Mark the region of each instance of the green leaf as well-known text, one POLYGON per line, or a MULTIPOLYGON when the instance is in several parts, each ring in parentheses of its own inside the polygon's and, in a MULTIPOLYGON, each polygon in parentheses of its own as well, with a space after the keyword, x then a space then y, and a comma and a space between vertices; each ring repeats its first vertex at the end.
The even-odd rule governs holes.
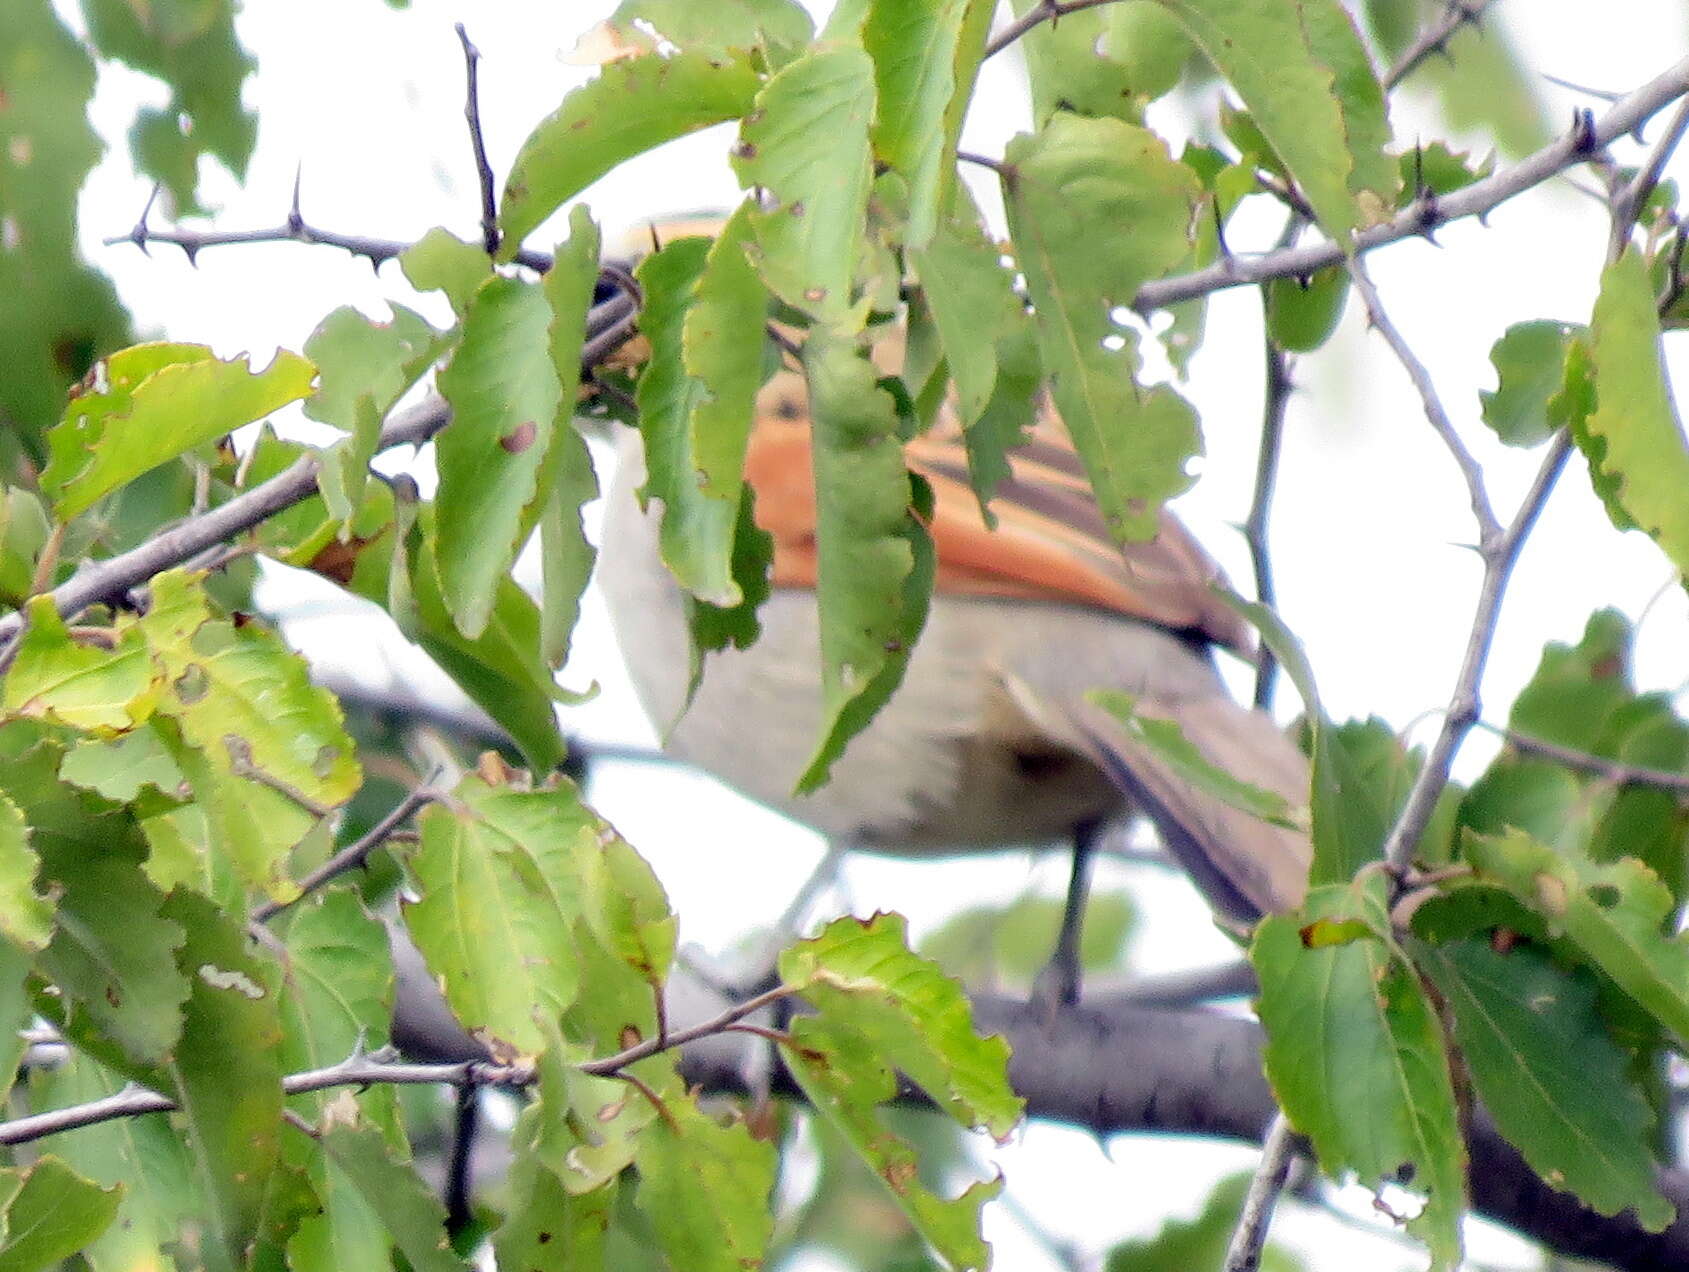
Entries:
POLYGON ((783 69, 756 94, 755 107, 743 122, 731 162, 742 184, 765 190, 765 203, 749 213, 755 240, 752 257, 770 291, 798 311, 829 322, 860 325, 862 316, 853 317, 853 279, 863 247, 863 229, 870 185, 869 125, 875 108, 874 65, 865 52, 855 47, 824 47, 810 51, 783 69))
POLYGON ((1281 278, 1270 280, 1265 289, 1266 320, 1269 337, 1286 352, 1306 353, 1318 349, 1333 334, 1342 315, 1349 290, 1348 272, 1339 265, 1315 272, 1309 279, 1281 278))
POLYGON ((1383 93, 1351 18, 1336 0, 1161 0, 1241 97, 1260 130, 1313 209, 1323 229, 1340 244, 1346 244, 1353 230, 1382 219, 1393 203, 1398 180, 1393 158, 1383 153, 1390 136, 1383 93))
POLYGON ((350 306, 336 310, 320 323, 305 343, 305 354, 319 371, 317 392, 304 403, 306 416, 341 428, 352 434, 324 451, 319 483, 331 512, 342 520, 346 533, 361 504, 383 417, 427 370, 445 346, 442 335, 417 313, 395 303, 391 323, 375 323, 350 306))
POLYGON ((271 1175, 278 1163, 282 1105, 280 1046, 282 1035, 277 1005, 244 931, 202 896, 179 889, 167 899, 162 915, 180 925, 187 939, 177 952, 177 965, 190 987, 180 1039, 166 1060, 174 1096, 183 1114, 194 1172, 211 1204, 204 1251, 211 1266, 242 1267, 248 1245, 257 1234, 271 1175))
POLYGON ((109 278, 82 261, 78 232, 78 196, 104 148, 87 117, 95 83, 95 66, 88 50, 61 22, 49 0, 14 0, 0 7, 0 89, 7 106, 0 114, 0 221, 11 228, 0 244, 0 341, 0 416, 0 480, 17 481, 41 468, 47 457, 42 432, 63 414, 66 390, 87 372, 96 358, 129 342, 128 320, 109 278))
POLYGON ((754 1138, 740 1120, 722 1123, 701 1111, 692 1096, 673 1091, 663 1100, 664 1115, 652 1121, 637 1138, 635 1162, 640 1178, 635 1200, 650 1222, 672 1266, 707 1272, 733 1272, 761 1265, 773 1234, 774 1219, 771 1202, 779 1159, 773 1144, 754 1138))
POLYGON ((647 472, 640 499, 660 498, 664 506, 658 547, 673 576, 689 593, 717 607, 733 607, 744 599, 733 571, 746 452, 762 375, 766 296, 745 254, 750 210, 748 203, 737 210, 713 245, 701 238, 678 239, 642 262, 638 275, 647 295, 640 327, 651 343, 651 354, 637 387, 647 472))
POLYGON ((258 623, 233 624, 212 618, 204 593, 182 571, 169 571, 154 578, 152 608, 136 624, 168 686, 158 699, 155 710, 176 720, 184 741, 203 755, 206 767, 199 779, 187 774, 201 800, 221 798, 247 838, 225 845, 250 882, 282 901, 295 894, 287 872, 286 852, 313 820, 306 809, 318 805, 336 806, 348 800, 362 782, 355 751, 332 694, 310 682, 307 664, 258 623), (259 816, 276 818, 276 824, 266 826, 259 816))
POLYGON ((662 40, 692 52, 722 53, 763 48, 780 52, 809 44, 814 26, 807 12, 794 0, 728 0, 702 7, 693 0, 624 0, 603 25, 619 48, 637 48, 656 53, 662 40), (635 23, 649 25, 656 39, 635 23))
POLYGON ((496 276, 482 285, 469 305, 461 343, 438 377, 439 390, 451 405, 453 419, 434 442, 440 474, 433 545, 442 591, 460 632, 473 639, 484 632, 494 606, 498 581, 507 575, 536 521, 546 496, 544 467, 565 401, 548 342, 553 313, 540 286, 496 276))
POLYGON ((461 319, 480 286, 493 275, 492 265, 482 245, 470 243, 458 238, 442 228, 437 227, 430 230, 416 243, 399 254, 400 271, 417 291, 439 290, 445 295, 454 313, 461 319))
POLYGON ((43 595, 30 601, 25 609, 28 623, 15 648, 15 659, 0 685, 0 701, 8 714, 48 720, 82 730, 107 734, 129 730, 149 713, 161 678, 143 643, 128 638, 114 649, 106 650, 74 642, 52 599, 43 595))
POLYGON ((457 788, 451 807, 433 806, 421 818, 422 843, 411 863, 424 897, 406 910, 409 928, 465 1027, 521 1055, 538 1054, 547 1040, 541 1021, 557 1019, 574 1000, 580 984, 579 919, 602 940, 664 962, 672 954, 672 934, 654 954, 636 952, 649 934, 642 903, 621 885, 638 879, 610 860, 612 835, 567 785, 535 792, 494 785, 471 775, 457 788))
POLYGON ((1024 1106, 1007 1083, 1008 1046, 999 1038, 980 1038, 973 1030, 971 1009, 959 985, 907 949, 904 920, 894 914, 879 914, 866 922, 848 917, 831 924, 819 937, 798 944, 780 955, 780 977, 817 1007, 818 1015, 793 1021, 793 1043, 783 1048, 788 1065, 817 1111, 845 1135, 924 1238, 956 1269, 984 1268, 989 1254, 979 1234, 979 1208, 1001 1189, 1001 1180, 974 1183, 955 1199, 942 1199, 919 1182, 913 1152, 881 1125, 875 1107, 896 1097, 898 1070, 922 1088, 939 1108, 963 1126, 985 1127, 1001 1139, 1020 1118, 1024 1106))
POLYGON ((963 55, 964 28, 983 25, 969 20, 974 11, 996 7, 978 0, 931 0, 923 4, 877 4, 871 7, 863 32, 864 47, 874 60, 878 105, 871 135, 876 159, 903 177, 911 193, 907 241, 913 248, 927 244, 937 227, 943 199, 954 164, 955 135, 945 127, 958 86, 958 57, 963 55))
POLYGON ((819 937, 797 943, 780 956, 780 978, 811 1002, 831 1028, 852 1031, 872 1041, 876 1055, 920 1085, 939 1108, 965 1127, 982 1127, 1001 1139, 1020 1119, 1024 1105, 1007 1082, 1008 1045, 998 1037, 982 1038, 974 1031, 971 1008, 959 984, 908 949, 905 920, 895 913, 881 913, 866 921, 847 916, 829 925, 819 937))
POLYGON ((0 486, 0 605, 20 609, 33 588, 35 571, 50 531, 50 523, 43 500, 31 490, 0 486))
POLYGON ((904 468, 895 409, 889 394, 877 387, 874 369, 848 338, 817 328, 803 347, 813 425, 813 458, 817 495, 818 596, 822 666, 822 736, 797 785, 799 793, 814 789, 826 780, 831 764, 896 689, 925 620, 935 566, 930 538, 911 509, 910 478, 904 468))
POLYGON ((62 422, 49 434, 54 460, 41 475, 42 487, 54 496, 57 516, 67 520, 148 470, 307 395, 316 369, 306 359, 282 349, 262 372, 251 371, 248 357, 222 361, 201 345, 141 345, 114 354, 100 363, 93 390, 73 399, 62 422))
POLYGON ((1657 1191, 1653 1145, 1654 1114, 1632 1079, 1632 1057, 1612 1040, 1598 1008, 1595 980, 1580 969, 1563 970, 1541 946, 1522 941, 1503 954, 1479 937, 1446 945, 1417 949, 1415 959, 1453 1010, 1456 1039, 1485 1108, 1538 1175, 1600 1213, 1611 1216, 1632 1208, 1643 1227, 1658 1232, 1672 1222, 1676 1208, 1657 1191))
POLYGON ((1415 73, 1415 84, 1429 87, 1450 132, 1483 137, 1505 156, 1517 160, 1543 147, 1552 139, 1554 128, 1539 76, 1522 56, 1505 20, 1471 24, 1455 31, 1444 45, 1445 56, 1429 58, 1415 73))
POLYGON ((1410 1189, 1424 1197, 1424 1207, 1407 1225, 1431 1249, 1434 1269, 1452 1269, 1461 1259, 1460 1219, 1464 1210, 1466 1154, 1440 1021, 1413 968, 1378 934, 1390 931, 1383 878, 1375 875, 1365 884, 1313 888, 1301 915, 1269 915, 1257 928, 1249 956, 1262 984, 1258 1010, 1267 1035, 1263 1059, 1275 1096, 1294 1128, 1313 1142, 1323 1169, 1332 1175, 1354 1170, 1363 1185, 1374 1188, 1395 1180, 1405 1166, 1412 1170, 1410 1189))
POLYGON ((1636 526, 1650 534, 1680 571, 1689 571, 1689 503, 1682 495, 1689 487, 1689 450, 1667 386, 1661 350, 1659 320, 1647 266, 1633 247, 1604 271, 1591 325, 1590 339, 1597 410, 1573 426, 1573 433, 1592 469, 1592 480, 1615 524, 1622 529, 1636 526))
POLYGON ((1023 306, 1013 292, 1013 276, 1002 264, 1002 250, 988 238, 977 219, 968 214, 941 220, 929 245, 911 253, 948 367, 955 382, 960 421, 965 431, 973 428, 984 415, 998 384, 998 341, 1008 339, 1027 325, 1023 306))
POLYGON ((141 871, 148 846, 125 809, 56 780, 62 750, 47 742, 18 751, 17 742, 28 735, 13 726, 0 732, 6 743, 0 769, 0 788, 22 812, 31 830, 31 844, 41 860, 38 884, 57 898, 53 940, 37 959, 36 968, 59 992, 37 995, 37 1005, 87 1050, 100 1043, 99 1058, 131 1076, 164 1060, 182 1028, 181 1006, 189 990, 176 968, 175 952, 184 939, 180 925, 160 915, 164 898, 141 871))
POLYGON ((172 94, 166 111, 142 110, 131 138, 139 169, 169 187, 179 216, 202 211, 196 200, 197 158, 213 155, 237 178, 243 177, 257 134, 257 114, 242 107, 243 83, 255 64, 236 40, 234 0, 170 0, 138 7, 119 0, 82 0, 91 39, 104 57, 122 61, 165 82, 172 94))
POLYGON ((617 1266, 606 1261, 605 1240, 617 1186, 614 1181, 582 1194, 570 1194, 557 1174, 536 1160, 532 1154, 520 1151, 511 1167, 508 1187, 511 1200, 504 1219, 494 1238, 498 1268, 593 1268, 617 1266))
POLYGON ((1565 387, 1567 351, 1580 328, 1549 319, 1514 324, 1491 349, 1490 358, 1498 376, 1498 389, 1480 392, 1483 418, 1505 443, 1516 446, 1534 446, 1550 437, 1566 420, 1554 408, 1565 387))
POLYGON ((1108 58, 1125 68, 1127 80, 1135 93, 1147 100, 1158 98, 1175 89, 1195 54, 1194 46, 1175 18, 1152 0, 1127 0, 1104 7, 1108 25, 1102 46, 1108 58))
MULTIPOLYGON (((1350 764, 1345 756, 1350 739, 1340 742, 1323 712, 1311 667, 1301 644, 1273 610, 1221 589, 1218 595, 1252 624, 1294 684, 1304 703, 1311 764, 1311 824, 1314 855, 1310 870, 1310 886, 1348 882, 1361 867, 1379 858, 1391 815, 1384 806, 1359 804, 1344 784, 1350 764)), ((1369 727, 1374 735, 1389 728, 1380 723, 1369 727)), ((1405 793, 1405 787, 1391 798, 1398 801, 1405 793)), ((1388 792, 1388 786, 1379 785, 1379 792, 1388 792)))
MULTIPOLYGON (((57 1139, 54 1148, 76 1172, 106 1187, 122 1185, 116 1221, 81 1251, 93 1272, 134 1272, 139 1268, 170 1272, 175 1266, 164 1252, 198 1204, 179 1133, 164 1117, 117 1118, 57 1139)), ((72 1052, 55 1071, 32 1073, 31 1099, 38 1109, 67 1107, 117 1095, 125 1082, 87 1057, 72 1052)))
POLYGON ((622 163, 663 143, 747 113, 758 88, 758 76, 749 58, 683 51, 668 57, 650 54, 609 62, 595 79, 567 94, 558 110, 541 122, 526 139, 510 170, 502 196, 498 221, 504 236, 503 256, 508 259, 531 231, 584 188, 622 163))
POLYGON ((462 1272, 467 1266, 451 1249, 445 1229, 445 1214, 438 1199, 419 1177, 410 1162, 397 1158, 378 1127, 363 1118, 354 1095, 345 1091, 327 1105, 321 1124, 318 1142, 383 1222, 395 1243, 416 1272, 462 1272))
MULTIPOLYGON (((544 774, 562 762, 565 752, 554 706, 559 692, 541 652, 542 619, 532 598, 507 575, 497 582, 490 621, 479 637, 464 638, 447 609, 432 561, 397 528, 357 557, 349 589, 387 609, 406 636, 417 643, 465 693, 512 735, 530 767, 544 774)), ((419 542, 432 525, 434 508, 425 504, 413 510, 419 542)), ((386 492, 378 485, 372 487, 372 500, 386 492)))
POLYGON ((31 828, 22 809, 0 792, 0 933, 20 950, 35 953, 45 948, 50 940, 54 914, 52 900, 37 893, 33 886, 39 863, 31 845, 31 828))
POLYGON ((1294 830, 1305 829, 1305 819, 1281 795, 1243 781, 1209 762, 1185 735, 1176 720, 1139 715, 1135 695, 1115 690, 1092 690, 1086 697, 1116 718, 1131 738, 1149 748, 1184 781, 1230 806, 1275 825, 1294 830))
POLYGON ((1683 936, 1664 935, 1675 930, 1673 897, 1657 875, 1632 858, 1600 865, 1574 849, 1557 852, 1521 830, 1512 830, 1497 836, 1468 835, 1465 854, 1481 878, 1498 884, 1546 921, 1551 936, 1564 937, 1589 962, 1600 969, 1678 1040, 1680 1046, 1689 1043, 1689 946, 1683 936))
POLYGON ((1139 365, 1136 333, 1113 323, 1111 310, 1130 303, 1141 285, 1181 261, 1190 251, 1189 228, 1200 190, 1192 171, 1172 161, 1155 135, 1113 119, 1086 119, 1059 113, 1038 135, 1016 137, 1007 148, 1004 184, 1010 227, 1034 307, 1041 351, 1056 405, 1079 452, 1110 530, 1122 540, 1153 536, 1161 503, 1191 486, 1185 466, 1201 447, 1195 411, 1167 385, 1145 390, 1136 381, 1139 365), (1117 232, 1121 225, 1133 226, 1131 235, 1117 232))
MULTIPOLYGON (((560 668, 567 658, 582 596, 597 556, 582 527, 581 508, 599 496, 597 480, 585 442, 567 417, 574 408, 563 402, 540 484, 547 492, 539 517, 542 573, 541 658, 549 667, 560 668)), ((600 235, 584 206, 572 211, 570 238, 556 248, 553 266, 540 284, 551 313, 549 348, 554 370, 565 397, 579 378, 586 319, 599 272, 600 235)))
POLYGON ((122 1192, 118 1185, 104 1188, 74 1171, 58 1158, 48 1154, 23 1170, 3 1170, 0 1174, 20 1184, 4 1211, 4 1241, 0 1245, 0 1272, 31 1272, 52 1267, 81 1250, 108 1228, 117 1213, 122 1192))
MULTIPOLYGON (((1085 9, 1063 13, 1057 21, 1045 21, 1026 33, 1017 43, 1026 59, 1034 124, 1042 126, 1061 110, 1094 117, 1114 117, 1136 125, 1143 123, 1143 111, 1154 76, 1144 77, 1141 66, 1133 66, 1115 58, 1108 39, 1111 23, 1106 7, 1100 10, 1085 9)), ((1012 0, 1012 9, 1019 18, 1034 9, 1037 0, 1012 0)))
MULTIPOLYGON (((385 928, 366 913, 356 893, 337 889, 306 900, 288 912, 285 959, 276 963, 270 980, 279 1000, 283 1024, 282 1065, 290 1072, 331 1066, 362 1050, 375 1050, 386 1044, 393 992, 393 975, 385 928)), ((377 1211, 332 1156, 305 1149, 291 1136, 283 1150, 307 1172, 323 1213, 306 1218, 288 1245, 294 1266, 344 1267, 389 1266, 389 1238, 377 1211)), ((402 1145, 393 1088, 376 1086, 359 1093, 363 1116, 402 1145)), ((290 1097, 295 1110, 314 1120, 339 1093, 319 1092, 290 1097)))

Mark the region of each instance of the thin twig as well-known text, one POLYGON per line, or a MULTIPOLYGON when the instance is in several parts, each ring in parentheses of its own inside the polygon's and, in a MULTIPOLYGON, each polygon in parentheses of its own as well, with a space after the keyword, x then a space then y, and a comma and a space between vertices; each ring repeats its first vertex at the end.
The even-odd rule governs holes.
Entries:
MULTIPOLYGON (((1262 427, 1251 505, 1243 528, 1252 563, 1257 601, 1271 609, 1277 605, 1268 540, 1269 523, 1288 404, 1294 386, 1290 374, 1290 358, 1268 337, 1264 342, 1266 369, 1262 427)), ((1258 642, 1253 703, 1257 709, 1270 710, 1279 664, 1265 641, 1258 642)))
POLYGON ((1494 636, 1505 589, 1521 549, 1573 448, 1569 434, 1562 430, 1551 443, 1531 487, 1507 529, 1483 551, 1484 573, 1460 671, 1441 728, 1384 845, 1383 858, 1398 876, 1404 874, 1450 775, 1454 753, 1480 715, 1478 689, 1494 636))
POLYGON ((1466 485, 1473 514, 1478 524, 1480 551, 1487 550, 1502 530, 1491 506, 1480 466, 1455 429, 1440 399, 1428 371, 1390 319, 1362 261, 1356 257, 1350 262, 1349 273, 1366 308, 1370 324, 1383 337, 1406 372, 1420 398, 1425 416, 1455 461, 1466 485))
POLYGON ((1382 87, 1389 93, 1409 76, 1431 55, 1446 51, 1447 43, 1459 29, 1469 24, 1475 24, 1494 0, 1447 0, 1443 16, 1423 30, 1396 60, 1382 78, 1382 87))
MULTIPOLYGON (((199 252, 210 247, 265 243, 298 243, 306 245, 335 247, 366 258, 377 268, 414 246, 412 242, 341 233, 312 226, 299 217, 296 207, 287 220, 275 227, 245 230, 192 230, 180 227, 160 229, 149 226, 146 212, 130 233, 106 238, 103 243, 108 246, 129 242, 146 252, 150 244, 161 243, 181 248, 191 263, 196 263, 199 252)), ((512 257, 516 263, 542 273, 550 269, 555 260, 549 253, 523 249, 512 257)))
MULTIPOLYGON (((282 1081, 283 1092, 292 1095, 335 1088, 380 1085, 434 1085, 438 1084, 496 1086, 518 1089, 531 1085, 536 1078, 530 1065, 501 1066, 479 1061, 450 1064, 408 1064, 360 1056, 334 1066, 285 1076, 282 1081)), ((172 1099, 145 1088, 132 1087, 111 1096, 81 1104, 0 1122, 0 1145, 19 1144, 114 1119, 174 1110, 177 1106, 172 1099)))
POLYGON ((1299 1141, 1282 1111, 1275 1117, 1264 1143, 1261 1160, 1248 1190, 1223 1266, 1224 1272, 1255 1272, 1259 1268, 1274 1208, 1287 1182, 1299 1141))
POLYGON ((464 53, 466 74, 466 94, 465 113, 481 197, 481 221, 484 248, 489 258, 497 254, 500 238, 497 217, 494 175, 487 157, 479 109, 478 68, 481 55, 467 35, 465 25, 460 22, 454 25, 464 53))
POLYGON ((982 60, 991 58, 1016 42, 1037 26, 1047 21, 1055 21, 1064 15, 1116 2, 1118 0, 1042 0, 1042 2, 1006 27, 987 43, 982 60))
POLYGON ((1667 164, 1689 128, 1689 99, 1680 103, 1667 128, 1666 133, 1654 147, 1647 162, 1624 188, 1616 193, 1612 200, 1613 216, 1612 234, 1609 246, 1609 259, 1616 259, 1621 253, 1647 201, 1660 181, 1667 164))
POLYGON ((251 921, 263 925, 280 912, 308 896, 336 877, 362 865, 367 857, 384 843, 412 816, 424 806, 442 799, 441 793, 425 783, 412 790, 385 816, 354 842, 342 849, 299 881, 299 895, 287 901, 268 901, 252 908, 251 921))
MULTIPOLYGON (((1689 92, 1689 58, 1685 58, 1628 95, 1598 119, 1583 114, 1568 132, 1517 164, 1432 200, 1418 199, 1386 221, 1356 233, 1350 251, 1362 253, 1424 232, 1428 223, 1441 224, 1470 217, 1482 217, 1501 204, 1584 161, 1689 92)), ((1342 245, 1326 240, 1247 257, 1229 255, 1197 270, 1148 283, 1133 297, 1130 307, 1142 314, 1227 289, 1258 284, 1273 278, 1306 276, 1346 261, 1342 245)))
POLYGON ((750 1015, 798 992, 793 986, 781 985, 730 1007, 709 1020, 688 1028, 653 1037, 608 1057, 584 1062, 575 1067, 581 1071, 594 1076, 618 1076, 627 1066, 659 1053, 725 1030, 750 1015))
POLYGON ((1669 792, 1680 797, 1689 798, 1689 774, 1626 763, 1572 748, 1509 728, 1480 721, 1478 726, 1500 737, 1518 751, 1548 759, 1567 768, 1597 776, 1621 786, 1644 786, 1669 792))

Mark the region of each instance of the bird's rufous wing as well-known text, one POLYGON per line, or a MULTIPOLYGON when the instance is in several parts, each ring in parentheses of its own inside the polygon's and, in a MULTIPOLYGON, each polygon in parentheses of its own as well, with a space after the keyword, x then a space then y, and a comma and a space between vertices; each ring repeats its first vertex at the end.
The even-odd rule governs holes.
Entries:
MULTIPOLYGON (((998 524, 988 528, 969 482, 966 450, 961 433, 946 412, 932 430, 905 445, 906 461, 933 487, 934 507, 929 526, 937 552, 936 590, 947 594, 997 596, 1078 604, 1117 612, 1246 653, 1252 645, 1249 630, 1239 615, 1218 599, 1210 585, 1223 579, 1220 569, 1170 511, 1162 510, 1160 530, 1152 541, 1121 545, 1111 536, 1060 420, 1046 406, 1028 439, 1009 453, 1011 476, 1000 484, 990 505, 998 524)), ((814 587, 817 573, 816 511, 810 450, 810 426, 802 376, 783 370, 764 388, 747 458, 747 477, 756 492, 756 520, 774 539, 773 584, 787 587, 814 587)))

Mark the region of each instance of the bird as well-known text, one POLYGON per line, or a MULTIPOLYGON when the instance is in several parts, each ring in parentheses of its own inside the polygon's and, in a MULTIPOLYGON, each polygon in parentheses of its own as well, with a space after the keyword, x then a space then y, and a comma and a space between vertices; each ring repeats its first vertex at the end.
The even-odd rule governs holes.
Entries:
POLYGON ((658 555, 659 499, 643 511, 634 495, 645 479, 640 438, 631 429, 620 440, 605 509, 598 579, 635 689, 673 756, 850 849, 897 856, 962 856, 1012 845, 1072 840, 1076 854, 1052 993, 1067 1002, 1077 996, 1077 945, 1086 863, 1100 827, 1136 811, 1145 815, 1224 924, 1242 930, 1265 914, 1294 910, 1304 899, 1312 850, 1307 832, 1259 819, 1196 787, 1089 696, 1097 688, 1131 693, 1139 715, 1173 720, 1210 763, 1301 808, 1307 806, 1311 770, 1304 754, 1269 716, 1231 698, 1215 664, 1216 649, 1248 656, 1254 643, 1246 621, 1215 592, 1223 573, 1171 510, 1162 509, 1154 539, 1122 544, 1111 534, 1058 412, 1044 399, 990 502, 996 525, 989 525, 969 484, 965 438, 951 406, 903 448, 907 466, 930 482, 936 568, 933 601, 899 689, 833 766, 829 782, 804 795, 793 787, 821 729, 816 517, 807 395, 800 371, 778 370, 759 393, 745 464, 758 526, 772 537, 771 593, 758 611, 762 633, 752 646, 711 653, 692 698, 685 598, 658 555))

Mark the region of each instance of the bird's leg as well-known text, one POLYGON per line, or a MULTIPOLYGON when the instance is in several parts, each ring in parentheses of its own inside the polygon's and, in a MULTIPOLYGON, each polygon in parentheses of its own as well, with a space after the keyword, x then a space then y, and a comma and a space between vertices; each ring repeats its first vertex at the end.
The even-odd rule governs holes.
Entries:
POLYGON ((1082 968, 1081 945, 1084 911, 1089 892, 1091 863, 1104 824, 1101 819, 1089 819, 1074 826, 1071 871, 1061 925, 1051 958, 1034 982, 1032 998, 1049 1020, 1060 1007, 1071 1005, 1078 1001, 1082 968))

